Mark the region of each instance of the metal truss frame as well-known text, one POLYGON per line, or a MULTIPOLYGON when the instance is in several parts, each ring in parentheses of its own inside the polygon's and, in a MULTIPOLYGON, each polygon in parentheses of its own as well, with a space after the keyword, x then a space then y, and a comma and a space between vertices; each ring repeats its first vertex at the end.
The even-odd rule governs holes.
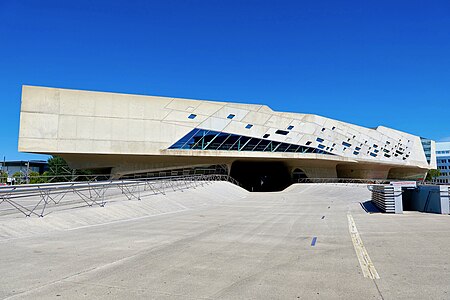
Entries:
POLYGON ((218 181, 226 181, 239 185, 237 181, 228 175, 216 174, 200 175, 196 175, 165 177, 142 178, 136 179, 113 180, 94 182, 69 182, 46 184, 35 184, 12 186, 4 186, 0 187, 0 205, 5 204, 9 206, 5 209, 0 210, 0 215, 19 212, 28 217, 34 216, 43 217, 51 212, 49 208, 57 206, 64 202, 67 204, 80 204, 83 206, 95 206, 104 207, 110 197, 105 194, 110 188, 118 188, 127 200, 142 200, 143 197, 147 196, 160 194, 164 195, 168 192, 181 191, 191 189, 218 181), (69 193, 76 197, 73 199, 66 199, 69 193))

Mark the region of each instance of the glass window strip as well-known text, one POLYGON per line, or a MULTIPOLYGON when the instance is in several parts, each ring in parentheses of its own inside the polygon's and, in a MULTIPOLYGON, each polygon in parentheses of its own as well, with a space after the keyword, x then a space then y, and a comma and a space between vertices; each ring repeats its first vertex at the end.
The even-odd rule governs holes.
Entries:
POLYGON ((221 133, 220 132, 216 132, 218 133, 208 142, 207 143, 202 149, 202 150, 206 150, 206 148, 208 148, 212 143, 221 133))
POLYGON ((245 143, 244 145, 239 148, 238 146, 238 151, 240 151, 245 148, 245 147, 252 139, 253 138, 249 138, 245 143))
POLYGON ((202 130, 201 134, 203 134, 203 136, 197 141, 198 142, 194 144, 191 149, 195 149, 200 142, 202 142, 202 144, 205 137, 209 132, 210 131, 202 130))
POLYGON ((239 138, 234 142, 236 143, 232 143, 234 144, 227 150, 231 150, 234 146, 235 144, 239 142, 242 137, 243 136, 239 136, 239 138))
POLYGON ((192 138, 193 140, 193 137, 202 129, 197 129, 196 131, 194 130, 190 132, 189 134, 188 132, 188 135, 192 132, 192 134, 187 140, 181 147, 181 149, 185 149, 186 143, 187 145, 192 138))
POLYGON ((234 134, 196 128, 195 128, 168 149, 181 149, 204 150, 216 150, 222 148, 224 145, 227 146, 227 141, 233 142, 230 138, 237 138, 235 142, 230 146, 220 150, 243 151, 250 151, 265 152, 265 151, 278 152, 312 153, 334 155, 334 154, 328 152, 317 148, 294 144, 261 139, 259 138, 238 135, 234 134), (212 143, 220 136, 225 137, 221 143, 219 138, 220 144, 212 143), (194 142, 196 138, 200 138, 195 143, 194 142), (238 147, 234 150, 236 143, 238 147), (269 144, 264 145, 265 141, 269 144), (194 144, 189 147, 189 146, 192 142, 194 144))
POLYGON ((259 139, 259 142, 253 147, 251 151, 254 152, 255 150, 263 140, 261 139, 259 139))
POLYGON ((264 148, 263 152, 265 152, 268 147, 272 144, 272 142, 271 140, 265 148, 264 148))
POLYGON ((287 152, 288 149, 292 146, 294 145, 292 144, 288 144, 288 145, 284 151, 282 152, 287 152))
POLYGON ((278 148, 278 146, 279 148, 282 143, 281 142, 270 152, 276 152, 276 151, 278 148))
POLYGON ((232 136, 232 134, 228 134, 228 135, 224 140, 219 146, 217 149, 220 149, 225 142, 232 136))

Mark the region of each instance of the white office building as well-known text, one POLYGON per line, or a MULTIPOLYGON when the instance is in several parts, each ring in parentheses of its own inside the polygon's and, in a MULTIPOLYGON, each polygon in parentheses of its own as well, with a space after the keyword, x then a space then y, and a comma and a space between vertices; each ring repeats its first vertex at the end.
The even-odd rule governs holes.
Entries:
POLYGON ((450 183, 450 142, 440 142, 436 143, 436 152, 437 166, 441 173, 441 176, 436 179, 437 183, 450 183))

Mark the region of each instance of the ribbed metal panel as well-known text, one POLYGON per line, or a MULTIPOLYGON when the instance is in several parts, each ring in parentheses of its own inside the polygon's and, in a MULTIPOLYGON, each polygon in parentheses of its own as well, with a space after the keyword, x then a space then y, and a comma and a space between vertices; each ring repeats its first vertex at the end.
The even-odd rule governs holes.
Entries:
POLYGON ((391 186, 375 185, 373 186, 372 187, 372 202, 382 211, 386 213, 394 213, 396 212, 395 207, 396 206, 395 201, 395 194, 394 187, 391 186))

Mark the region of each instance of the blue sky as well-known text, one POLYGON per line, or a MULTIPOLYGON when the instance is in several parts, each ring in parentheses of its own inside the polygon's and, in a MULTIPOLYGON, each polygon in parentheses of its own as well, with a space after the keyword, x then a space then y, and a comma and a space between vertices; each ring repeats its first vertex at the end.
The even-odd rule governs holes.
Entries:
POLYGON ((0 107, 1 123, 0 156, 9 159, 37 159, 43 156, 17 153, 21 85, 26 84, 80 89, 266 104, 275 110, 317 114, 368 127, 383 125, 437 140, 450 140, 450 1, 230 1, 174 1, 170 0, 158 1, 45 1, 0 0, 0 107))

